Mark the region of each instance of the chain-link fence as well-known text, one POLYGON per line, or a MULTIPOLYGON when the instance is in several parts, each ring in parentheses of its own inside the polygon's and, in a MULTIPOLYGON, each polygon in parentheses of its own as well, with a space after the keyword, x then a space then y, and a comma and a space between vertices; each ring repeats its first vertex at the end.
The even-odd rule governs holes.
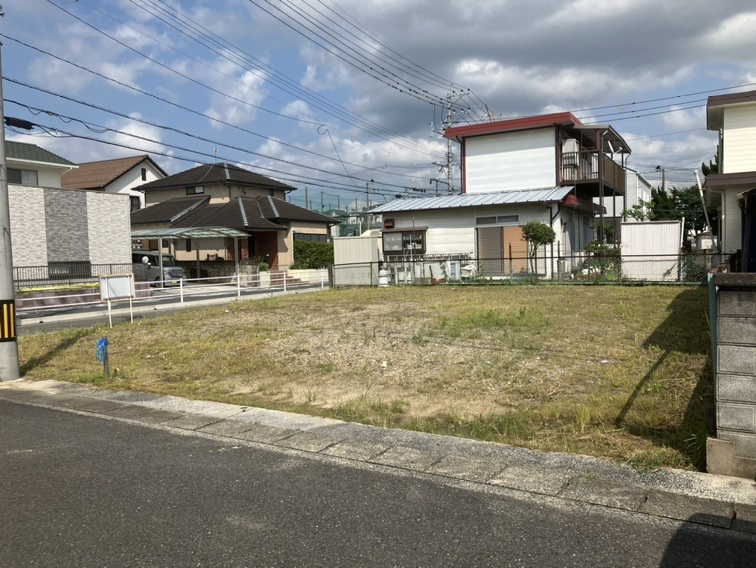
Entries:
POLYGON ((333 286, 373 286, 377 285, 494 284, 530 283, 539 281, 569 284, 591 283, 622 284, 628 285, 642 283, 701 284, 707 282, 709 271, 723 261, 722 254, 692 253, 672 255, 649 255, 587 254, 533 258, 521 257, 493 258, 458 258, 395 257, 381 262, 334 265, 333 270, 333 286))

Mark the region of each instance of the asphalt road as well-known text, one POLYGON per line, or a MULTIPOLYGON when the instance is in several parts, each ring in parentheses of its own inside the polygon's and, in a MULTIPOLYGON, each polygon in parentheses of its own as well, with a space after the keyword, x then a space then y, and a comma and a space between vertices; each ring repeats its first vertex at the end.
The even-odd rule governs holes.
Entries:
POLYGON ((340 459, 168 430, 0 400, 0 566, 626 566, 753 566, 756 550, 755 535, 669 520, 430 476, 407 473, 400 469, 351 463, 340 459))

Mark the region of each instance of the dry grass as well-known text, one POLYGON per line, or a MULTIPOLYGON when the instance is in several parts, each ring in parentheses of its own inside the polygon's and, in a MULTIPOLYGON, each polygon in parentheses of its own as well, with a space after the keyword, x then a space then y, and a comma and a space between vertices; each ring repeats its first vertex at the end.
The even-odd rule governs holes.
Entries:
POLYGON ((23 372, 28 379, 50 378, 304 412, 380 425, 409 428, 517 444, 533 448, 591 454, 645 466, 701 468, 711 387, 706 288, 652 287, 576 287, 536 286, 403 288, 340 290, 203 309, 129 324, 24 337, 19 341, 23 372), (95 344, 104 334, 109 337, 111 366, 117 378, 106 381, 95 358, 95 344))

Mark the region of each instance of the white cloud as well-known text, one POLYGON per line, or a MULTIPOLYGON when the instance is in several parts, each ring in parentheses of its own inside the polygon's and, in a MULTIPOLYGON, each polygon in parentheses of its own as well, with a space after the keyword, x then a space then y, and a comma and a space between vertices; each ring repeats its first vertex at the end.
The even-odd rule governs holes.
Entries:
MULTIPOLYGON (((222 87, 222 93, 214 92, 211 96, 211 106, 204 112, 209 116, 231 124, 242 125, 247 125, 253 122, 257 114, 257 109, 265 99, 265 95, 262 89, 265 85, 265 73, 248 71, 243 73, 234 81, 225 81, 222 87)), ((219 123, 213 122, 214 127, 219 127, 219 123)))

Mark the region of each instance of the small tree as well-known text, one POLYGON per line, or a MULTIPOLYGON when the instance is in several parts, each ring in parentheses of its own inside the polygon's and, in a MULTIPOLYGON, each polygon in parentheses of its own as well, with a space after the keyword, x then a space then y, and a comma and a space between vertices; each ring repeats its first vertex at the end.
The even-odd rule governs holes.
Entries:
POLYGON ((550 226, 538 221, 531 221, 522 226, 523 239, 528 243, 528 257, 530 260, 532 274, 537 274, 537 267, 536 263, 538 247, 553 243, 556 237, 556 233, 550 226))

